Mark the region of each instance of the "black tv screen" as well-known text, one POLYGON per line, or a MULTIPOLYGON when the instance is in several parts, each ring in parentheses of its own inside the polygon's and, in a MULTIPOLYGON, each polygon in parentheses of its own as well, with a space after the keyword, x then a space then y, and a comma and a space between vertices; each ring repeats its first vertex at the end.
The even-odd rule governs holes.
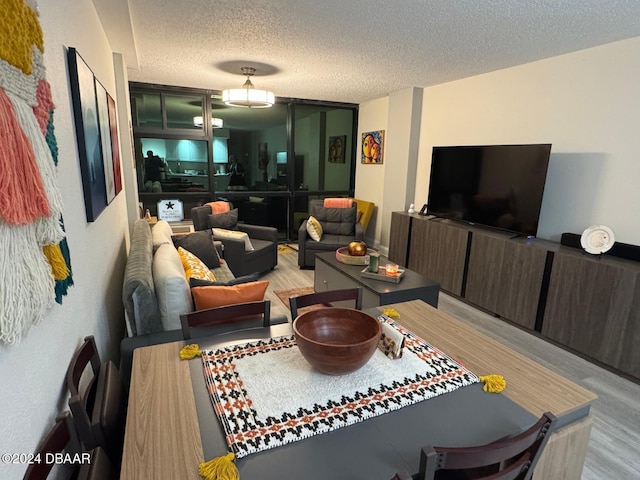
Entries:
POLYGON ((531 144, 523 145, 451 146, 433 146, 427 213, 433 215, 501 229, 529 236, 536 236, 551 148, 551 144, 531 144))

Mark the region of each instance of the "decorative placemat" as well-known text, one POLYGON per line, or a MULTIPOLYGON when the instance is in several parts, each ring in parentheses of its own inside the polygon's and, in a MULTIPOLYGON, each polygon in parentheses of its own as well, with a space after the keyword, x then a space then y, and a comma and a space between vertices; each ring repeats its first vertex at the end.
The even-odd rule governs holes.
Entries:
POLYGON ((228 446, 238 458, 347 426, 478 382, 478 377, 443 353, 387 317, 379 316, 381 321, 389 324, 405 336, 405 349, 402 358, 391 360, 378 349, 367 364, 356 372, 341 376, 329 376, 314 370, 301 355, 293 336, 281 337, 202 352, 205 379, 215 412, 224 430, 228 446))

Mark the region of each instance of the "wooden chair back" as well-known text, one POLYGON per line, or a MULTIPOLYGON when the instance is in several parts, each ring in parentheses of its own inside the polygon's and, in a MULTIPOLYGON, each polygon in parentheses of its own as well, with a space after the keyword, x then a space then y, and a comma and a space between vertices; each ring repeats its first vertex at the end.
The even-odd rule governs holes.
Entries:
POLYGON ((113 480, 118 477, 106 453, 99 446, 88 452, 82 451, 70 413, 66 412, 57 418, 56 422, 46 435, 34 453, 34 460, 27 468, 23 480, 43 480, 47 479, 55 464, 61 461, 55 461, 55 454, 68 454, 79 460, 74 468, 70 468, 58 473, 57 478, 80 480, 113 480))
POLYGON ((318 292, 289 298, 290 307, 292 319, 297 318, 299 309, 313 305, 331 305, 331 302, 346 301, 351 300, 355 302, 355 309, 362 310, 362 287, 357 288, 333 290, 322 292, 318 292))
POLYGON ((71 360, 67 371, 66 382, 70 395, 68 403, 79 439, 85 449, 90 450, 101 446, 107 453, 114 464, 119 465, 122 451, 126 418, 126 392, 119 371, 113 362, 101 362, 93 336, 88 336, 74 354, 71 360), (81 380, 85 371, 90 375, 85 386, 81 391, 81 380))
POLYGON ((262 318, 262 326, 267 327, 271 325, 270 316, 270 300, 255 302, 250 302, 207 309, 184 314, 180 316, 183 335, 185 340, 189 340, 195 336, 193 334, 192 329, 200 329, 200 334, 194 337, 206 336, 204 328, 224 324, 234 323, 257 318, 262 318))
POLYGON ((461 448, 450 448, 426 446, 422 448, 418 480, 427 480, 457 478, 465 478, 471 480, 530 480, 535 466, 551 434, 555 428, 557 419, 552 413, 544 413, 535 424, 519 434, 501 439, 486 445, 461 448))

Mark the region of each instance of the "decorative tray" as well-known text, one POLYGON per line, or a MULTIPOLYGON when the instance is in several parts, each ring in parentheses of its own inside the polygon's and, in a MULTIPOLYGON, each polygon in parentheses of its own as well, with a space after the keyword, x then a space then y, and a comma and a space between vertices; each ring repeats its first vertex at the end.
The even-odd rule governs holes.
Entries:
POLYGON ((342 247, 336 250, 336 259, 342 263, 353 265, 368 265, 370 256, 369 254, 375 252, 375 251, 371 249, 367 249, 367 254, 360 256, 353 256, 348 253, 348 247, 342 247))
POLYGON ((384 266, 380 266, 378 272, 378 273, 369 272, 367 267, 361 271, 361 276, 364 277, 392 283, 399 283, 404 276, 405 270, 400 268, 397 276, 387 276, 384 266))

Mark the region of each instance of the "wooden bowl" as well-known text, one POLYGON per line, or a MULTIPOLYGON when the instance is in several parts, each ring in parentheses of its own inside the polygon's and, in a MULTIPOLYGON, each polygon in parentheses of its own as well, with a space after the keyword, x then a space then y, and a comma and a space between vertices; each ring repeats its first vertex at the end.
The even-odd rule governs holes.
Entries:
POLYGON ((332 375, 341 375, 353 372, 365 365, 376 350, 381 334, 381 326, 377 319, 357 309, 331 307, 308 311, 298 316, 293 323, 293 328, 297 343, 301 353, 312 366, 321 372, 332 375))

